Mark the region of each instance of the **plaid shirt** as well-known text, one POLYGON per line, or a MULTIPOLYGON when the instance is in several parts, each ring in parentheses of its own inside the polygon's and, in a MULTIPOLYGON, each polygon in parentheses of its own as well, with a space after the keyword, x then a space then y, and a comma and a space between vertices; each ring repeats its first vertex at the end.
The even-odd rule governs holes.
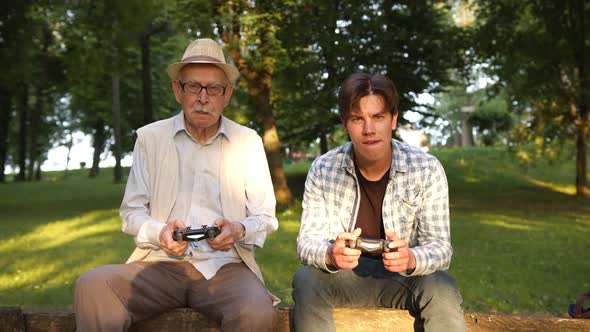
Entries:
MULTIPOLYGON (((410 276, 430 274, 438 270, 447 270, 450 264, 452 253, 450 238, 448 187, 445 173, 441 164, 435 157, 396 140, 392 140, 393 154, 390 175, 382 207, 384 228, 392 230, 401 239, 407 241, 416 258, 416 268, 410 276)), ((305 265, 312 265, 330 272, 325 263, 325 255, 331 240, 335 239, 339 233, 354 231, 358 211, 359 187, 354 168, 352 143, 350 142, 317 158, 312 164, 307 176, 303 201, 303 210, 300 230, 297 240, 297 250, 300 261, 305 265)))

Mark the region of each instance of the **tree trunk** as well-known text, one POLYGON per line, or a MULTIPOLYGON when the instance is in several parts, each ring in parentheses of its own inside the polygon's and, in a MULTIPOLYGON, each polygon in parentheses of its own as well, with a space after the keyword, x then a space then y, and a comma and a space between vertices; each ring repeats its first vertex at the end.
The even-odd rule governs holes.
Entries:
POLYGON ((26 179, 27 146, 28 128, 28 109, 29 111, 28 102, 29 97, 28 94, 28 90, 29 88, 27 84, 23 84, 20 99, 19 112, 19 132, 18 151, 18 155, 19 173, 14 180, 19 181, 25 181, 26 179))
POLYGON ((121 164, 122 147, 121 136, 120 111, 120 81, 117 73, 112 77, 112 92, 113 96, 112 113, 113 119, 112 119, 114 135, 114 141, 112 153, 113 153, 115 159, 114 176, 114 183, 123 183, 123 174, 121 164))
POLYGON ((5 183, 5 171, 7 156, 8 138, 8 134, 9 124, 12 117, 11 102, 11 95, 7 89, 1 88, 0 91, 0 183, 5 183))
POLYGON ((466 146, 474 146, 473 127, 468 123, 467 118, 467 114, 465 113, 461 113, 462 118, 461 123, 461 146, 465 147, 466 146))
POLYGON ((42 175, 41 166, 42 162, 39 157, 36 163, 35 173, 34 177, 35 181, 41 181, 42 179, 42 175))
POLYGON ((578 130, 576 142, 576 196, 590 196, 590 189, 587 184, 587 142, 590 132, 590 124, 588 108, 579 108, 580 116, 577 126, 578 130))
POLYGON ((140 43, 142 56, 142 71, 143 93, 144 108, 143 117, 143 124, 146 125, 154 121, 153 110, 151 70, 150 51, 150 37, 155 34, 164 30, 166 26, 165 23, 160 24, 154 27, 151 21, 144 30, 140 39, 140 43))
MULTIPOLYGON (((292 204, 293 198, 288 186, 283 166, 282 148, 277 129, 273 110, 270 100, 274 67, 274 62, 269 60, 272 58, 271 49, 275 43, 268 39, 274 38, 274 33, 271 28, 272 23, 266 21, 261 23, 256 32, 260 41, 256 56, 247 60, 242 55, 242 51, 240 47, 241 33, 239 18, 242 13, 241 3, 228 4, 232 22, 229 31, 222 32, 222 39, 231 46, 229 52, 232 60, 237 66, 246 82, 249 96, 253 98, 257 113, 257 118, 263 130, 263 142, 267 157, 277 203, 279 209, 285 208, 292 204), (255 61, 266 64, 262 69, 253 69, 251 61, 255 61)), ((264 13, 264 3, 261 3, 259 9, 264 13)))
POLYGON ((112 123, 114 135, 114 142, 112 152, 115 158, 114 177, 114 183, 123 183, 123 175, 121 165, 122 144, 121 139, 120 107, 120 83, 118 61, 118 54, 116 29, 113 29, 112 36, 112 54, 113 58, 112 77, 112 123))
POLYGON ((69 137, 69 139, 67 145, 68 150, 67 153, 66 160, 66 164, 64 174, 64 178, 67 178, 68 176, 69 165, 70 159, 71 150, 73 145, 73 134, 70 130, 69 137))
POLYGON ((453 129, 453 147, 461 147, 462 142, 461 137, 462 139, 462 135, 461 132, 457 129, 460 127, 456 126, 453 129))
MULTIPOLYGON (((258 117, 264 131, 263 142, 267 156, 276 198, 279 207, 284 208, 288 206, 292 203, 292 195, 289 189, 283 166, 281 142, 279 138, 274 116, 270 104, 268 92, 267 90, 260 95, 254 96, 256 101, 258 117)), ((251 96, 256 93, 256 87, 248 89, 251 96)))
POLYGON ((325 132, 321 132, 319 136, 320 142, 320 155, 322 155, 328 152, 328 140, 327 135, 325 132))
POLYGON ((38 140, 41 120, 41 116, 43 112, 42 94, 38 87, 36 87, 36 95, 35 102, 33 108, 33 112, 30 113, 31 123, 30 121, 29 142, 29 150, 28 163, 27 180, 32 181, 35 176, 35 164, 39 158, 39 144, 38 140))
POLYGON ((588 89, 590 88, 586 74, 586 47, 585 28, 585 1, 578 0, 576 4, 578 12, 578 21, 579 33, 576 37, 575 55, 580 83, 579 92, 579 103, 577 106, 577 118, 574 120, 578 130, 576 141, 577 154, 576 159, 576 196, 590 196, 590 189, 587 183, 587 143, 590 132, 589 94, 588 89))
POLYGON ((118 74, 114 74, 112 78, 112 113, 113 119, 112 119, 114 135, 115 141, 113 147, 113 154, 115 159, 114 176, 114 183, 123 183, 123 174, 121 164, 121 154, 122 148, 121 137, 120 114, 120 84, 118 74))
POLYGON ((95 126, 93 141, 94 152, 93 153, 93 162, 91 167, 89 171, 89 177, 92 178, 97 177, 100 173, 100 169, 99 165, 100 161, 100 156, 104 149, 106 138, 104 124, 104 120, 99 116, 96 121, 95 126))
POLYGON ((144 107, 143 118, 143 124, 145 125, 153 122, 152 90, 151 75, 150 52, 150 44, 149 40, 150 36, 149 34, 144 34, 141 39, 140 43, 141 47, 142 61, 142 72, 143 94, 144 107))

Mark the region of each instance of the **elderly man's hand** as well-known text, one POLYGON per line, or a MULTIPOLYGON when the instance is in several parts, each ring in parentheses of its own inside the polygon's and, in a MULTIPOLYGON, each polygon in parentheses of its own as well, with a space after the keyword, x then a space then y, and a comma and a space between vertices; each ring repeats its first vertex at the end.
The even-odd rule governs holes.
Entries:
POLYGON ((178 242, 173 239, 173 235, 174 231, 178 229, 182 229, 186 228, 185 224, 180 220, 176 220, 172 223, 170 223, 165 226, 160 233, 159 237, 160 243, 160 248, 165 252, 170 255, 179 256, 183 255, 188 245, 188 241, 178 242))
POLYGON ((213 239, 207 240, 211 248, 215 250, 219 250, 226 251, 230 250, 234 243, 242 239, 245 233, 245 229, 244 225, 239 222, 232 222, 226 219, 222 219, 215 220, 214 226, 220 227, 221 233, 213 239))

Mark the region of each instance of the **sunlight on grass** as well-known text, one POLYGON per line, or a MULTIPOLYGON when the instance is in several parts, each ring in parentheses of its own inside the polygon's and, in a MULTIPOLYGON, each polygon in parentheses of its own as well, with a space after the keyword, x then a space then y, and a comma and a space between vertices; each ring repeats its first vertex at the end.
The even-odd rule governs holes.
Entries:
MULTIPOLYGON (((522 215, 508 215, 504 212, 494 213, 487 213, 475 212, 472 218, 480 224, 513 231, 536 232, 550 232, 551 228, 555 227, 555 224, 544 220, 533 217, 528 214, 522 215)), ((576 220, 572 220, 568 226, 569 227, 577 227, 576 220)), ((583 219, 580 226, 584 227, 584 222, 583 219)), ((549 237, 552 235, 548 234, 544 235, 549 237)))
POLYGON ((21 305, 38 302, 37 298, 45 298, 44 303, 62 305, 70 303, 73 293, 73 287, 78 276, 88 270, 100 265, 124 262, 124 246, 121 241, 132 242, 129 237, 120 232, 121 223, 116 209, 93 210, 71 218, 58 220, 36 226, 29 231, 0 242, 0 251, 7 257, 12 259, 1 261, 0 287, 3 291, 0 295, 0 300, 3 304, 5 295, 21 305), (64 289, 68 291, 59 291, 59 297, 47 297, 59 289, 64 289))
POLYGON ((574 195, 576 194, 576 190, 575 186, 571 185, 562 184, 543 181, 529 177, 525 177, 525 178, 528 182, 537 186, 540 187, 552 190, 556 192, 558 192, 569 195, 574 195))
POLYGON ((81 216, 64 220, 60 220, 36 227, 32 232, 10 240, 8 242, 0 244, 0 251, 11 250, 15 250, 21 247, 23 243, 31 245, 28 249, 36 251, 41 250, 46 250, 79 240, 81 238, 106 232, 120 231, 121 226, 117 210, 100 210, 87 213, 81 216))
POLYGON ((502 220, 484 220, 480 222, 483 224, 488 225, 505 228, 508 229, 519 230, 523 230, 528 231, 533 230, 532 226, 519 224, 512 223, 502 220))
POLYGON ((299 230, 299 213, 297 209, 293 211, 285 211, 278 216, 280 226, 278 231, 270 235, 267 239, 267 243, 265 247, 256 251, 257 259, 264 276, 266 285, 272 293, 281 299, 281 306, 291 305, 293 302, 291 296, 291 286, 292 278, 297 269, 301 266, 297 258, 296 251, 296 237, 299 230))

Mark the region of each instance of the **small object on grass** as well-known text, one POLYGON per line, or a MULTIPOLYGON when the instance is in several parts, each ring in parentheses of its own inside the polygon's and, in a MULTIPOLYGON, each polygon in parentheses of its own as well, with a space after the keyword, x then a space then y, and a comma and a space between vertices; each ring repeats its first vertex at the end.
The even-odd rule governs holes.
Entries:
POLYGON ((590 299, 590 291, 581 295, 574 304, 570 304, 568 314, 573 318, 577 318, 590 319, 590 307, 585 308, 581 305, 585 302, 589 299, 590 299))

